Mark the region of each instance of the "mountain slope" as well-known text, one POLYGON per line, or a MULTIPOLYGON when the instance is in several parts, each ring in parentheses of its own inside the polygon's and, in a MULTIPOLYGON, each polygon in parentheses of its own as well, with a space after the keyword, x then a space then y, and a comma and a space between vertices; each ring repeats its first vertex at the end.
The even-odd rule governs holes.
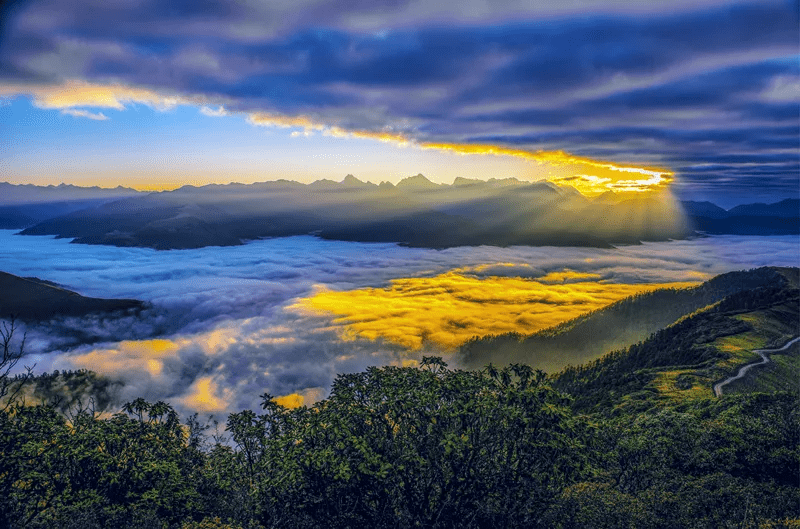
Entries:
POLYGON ((81 316, 92 313, 107 313, 119 311, 140 310, 145 306, 141 301, 128 299, 104 299, 84 297, 76 293, 35 278, 23 278, 0 271, 0 318, 7 318, 14 317, 23 321, 33 321, 46 320, 58 316, 81 316))
MULTIPOLYGON (((761 359, 753 350, 780 346, 800 334, 800 290, 790 280, 780 285, 767 285, 742 291, 727 297, 717 304, 699 311, 659 331, 646 340, 622 350, 612 352, 593 362, 577 367, 570 366, 553 377, 555 385, 576 397, 576 407, 584 410, 613 409, 644 410, 659 402, 682 402, 688 399, 713 397, 713 384, 737 372, 741 366, 761 359)), ((764 375, 756 368, 751 371, 754 378, 764 375)), ((735 387, 726 388, 726 394, 738 391, 735 387)), ((796 276, 797 268, 787 272, 796 276)), ((793 369, 789 362, 784 368, 793 369)))
POLYGON ((800 373, 800 343, 795 343, 784 351, 769 354, 769 362, 749 370, 745 376, 728 384, 724 388, 725 394, 760 392, 793 391, 798 391, 798 373, 800 373))
POLYGON ((514 333, 474 339, 461 347, 459 357, 469 367, 479 367, 489 362, 500 363, 520 362, 551 372, 557 371, 570 364, 576 365, 596 359, 608 351, 621 348, 645 339, 652 333, 699 309, 718 302, 727 296, 744 290, 775 285, 788 285, 799 270, 766 267, 744 272, 732 272, 718 276, 696 287, 687 289, 663 289, 628 298, 555 327, 526 336, 514 333))

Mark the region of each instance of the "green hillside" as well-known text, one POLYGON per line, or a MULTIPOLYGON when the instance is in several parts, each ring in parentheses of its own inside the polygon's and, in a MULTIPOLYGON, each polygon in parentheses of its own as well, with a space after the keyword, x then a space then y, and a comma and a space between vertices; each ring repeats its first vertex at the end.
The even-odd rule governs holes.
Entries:
POLYGON ((770 363, 751 370, 741 379, 734 381, 725 387, 725 393, 732 394, 741 393, 791 391, 797 392, 800 388, 800 344, 797 343, 784 352, 778 352, 770 354, 770 363))
MULTIPOLYGON (((618 408, 647 409, 659 403, 679 402, 712 396, 712 384, 736 373, 740 367, 761 359, 753 350, 780 346, 800 334, 800 293, 794 280, 795 269, 780 271, 788 276, 786 281, 733 294, 712 306, 696 312, 657 332, 648 339, 621 350, 614 351, 599 359, 577 367, 570 366, 553 377, 554 385, 575 397, 577 409, 614 411, 618 408)), ((780 388, 771 387, 764 376, 776 381, 796 378, 797 371, 791 372, 795 364, 791 351, 767 370, 752 369, 745 382, 726 388, 726 392, 780 388)))
POLYGON ((793 268, 764 267, 758 269, 721 274, 696 287, 685 289, 662 289, 630 297, 557 326, 529 335, 510 334, 474 339, 462 346, 458 358, 468 367, 477 368, 490 362, 501 364, 519 362, 550 372, 556 372, 569 365, 577 365, 594 360, 609 351, 623 348, 646 339, 653 333, 696 311, 720 301, 724 298, 738 292, 761 287, 783 288, 797 283, 800 270, 793 268))

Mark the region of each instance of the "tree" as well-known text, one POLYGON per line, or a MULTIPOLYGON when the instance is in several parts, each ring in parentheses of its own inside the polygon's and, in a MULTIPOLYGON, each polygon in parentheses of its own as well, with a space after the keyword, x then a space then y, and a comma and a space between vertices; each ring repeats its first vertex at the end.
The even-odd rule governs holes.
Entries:
POLYGON ((519 365, 479 372, 450 370, 439 357, 423 358, 421 368, 372 367, 361 373, 339 375, 333 385, 330 397, 309 408, 286 409, 274 402, 270 395, 262 395, 264 415, 247 411, 231 415, 227 425, 237 449, 242 478, 255 496, 259 522, 266 527, 493 527, 532 527, 565 486, 582 479, 585 468, 585 424, 569 412, 567 399, 547 386, 544 373, 519 365))
POLYGON ((32 375, 33 366, 25 366, 25 372, 20 376, 12 377, 11 373, 14 368, 24 356, 27 331, 23 336, 18 346, 14 347, 14 335, 19 328, 13 315, 8 321, 3 320, 0 324, 0 342, 2 346, 2 357, 0 357, 0 410, 7 410, 16 399, 24 384, 32 375))

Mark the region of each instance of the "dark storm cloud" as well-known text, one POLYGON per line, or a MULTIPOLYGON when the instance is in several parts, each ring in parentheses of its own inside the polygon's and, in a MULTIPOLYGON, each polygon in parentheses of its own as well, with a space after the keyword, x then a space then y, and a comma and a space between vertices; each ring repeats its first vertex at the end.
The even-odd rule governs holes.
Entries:
POLYGON ((465 2, 457 11, 429 2, 406 1, 321 3, 317 2, 115 1, 89 4, 83 1, 45 0, 17 4, 0 48, 5 79, 116 81, 157 90, 219 99, 231 111, 259 111, 311 116, 315 121, 355 129, 383 130, 387 127, 422 141, 471 143, 490 141, 538 150, 562 150, 581 155, 679 168, 703 163, 721 165, 719 170, 690 171, 681 177, 724 190, 730 177, 761 164, 761 190, 776 184, 776 194, 785 193, 783 184, 768 177, 776 162, 791 170, 796 156, 800 86, 796 46, 800 35, 796 2, 660 2, 465 2))

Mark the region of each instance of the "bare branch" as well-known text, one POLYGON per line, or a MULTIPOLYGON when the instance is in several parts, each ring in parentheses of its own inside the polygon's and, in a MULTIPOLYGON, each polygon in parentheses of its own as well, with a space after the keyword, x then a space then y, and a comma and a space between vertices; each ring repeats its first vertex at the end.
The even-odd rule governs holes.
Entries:
POLYGON ((33 376, 32 371, 35 366, 24 366, 25 372, 22 376, 10 377, 11 371, 25 355, 25 345, 27 337, 27 332, 24 333, 18 347, 13 346, 14 335, 18 330, 18 325, 15 317, 11 316, 8 321, 4 320, 0 326, 0 345, 2 349, 0 359, 0 410, 6 410, 15 402, 25 383, 33 376))

